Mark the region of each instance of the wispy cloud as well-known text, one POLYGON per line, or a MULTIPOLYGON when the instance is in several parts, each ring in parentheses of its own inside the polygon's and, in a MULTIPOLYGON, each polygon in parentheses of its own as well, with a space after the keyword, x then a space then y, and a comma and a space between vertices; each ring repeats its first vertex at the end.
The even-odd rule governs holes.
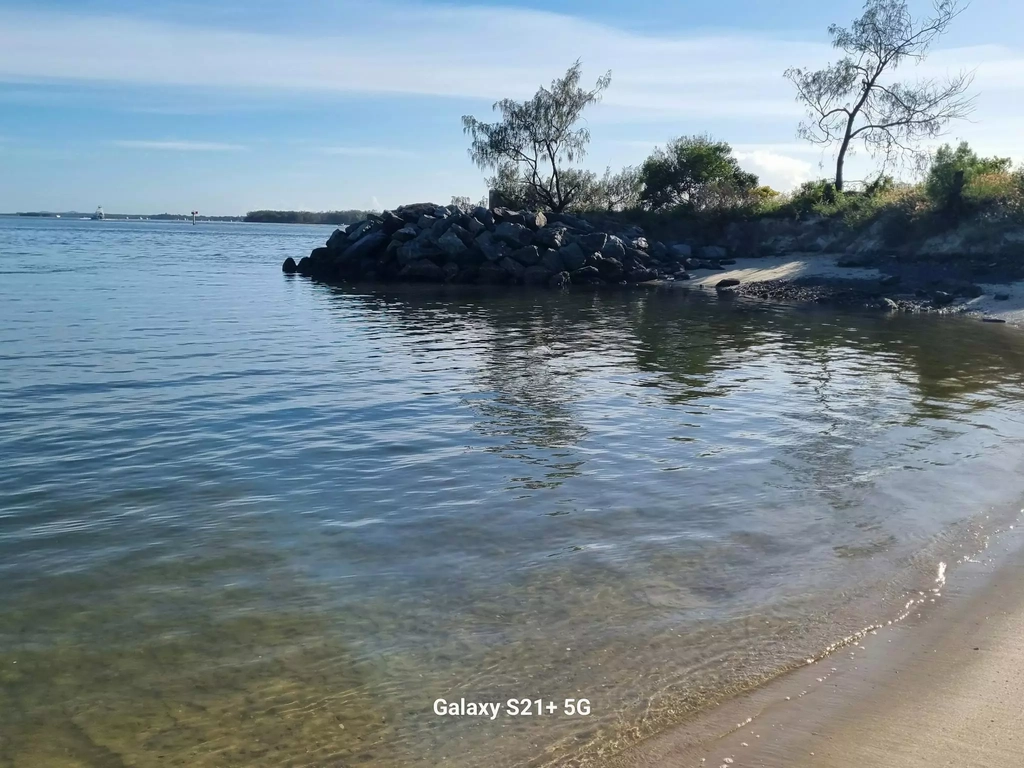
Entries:
MULTIPOLYGON (((0 9, 0 81, 66 81, 222 88, 251 91, 407 94, 493 99, 526 95, 581 56, 590 79, 611 68, 614 82, 595 118, 614 115, 617 120, 657 120, 699 115, 705 119, 756 115, 760 119, 791 119, 800 111, 781 72, 791 64, 816 65, 833 53, 825 44, 777 39, 757 34, 705 37, 673 37, 639 34, 576 17, 511 7, 397 6, 384 3, 376 13, 357 16, 338 34, 307 35, 254 32, 141 20, 133 17, 0 9), (486 41, 486 55, 481 55, 481 41, 486 41)), ((1024 55, 994 45, 941 52, 934 65, 977 66, 1002 87, 1020 89, 1019 75, 1024 69, 1024 55)))
POLYGON ((398 148, 367 146, 331 146, 329 147, 321 147, 320 150, 323 154, 351 157, 394 158, 407 158, 416 157, 418 153, 398 148))
POLYGON ((213 142, 193 141, 117 140, 109 143, 114 146, 127 149, 133 149, 167 151, 202 152, 222 152, 245 151, 247 147, 236 144, 213 142))

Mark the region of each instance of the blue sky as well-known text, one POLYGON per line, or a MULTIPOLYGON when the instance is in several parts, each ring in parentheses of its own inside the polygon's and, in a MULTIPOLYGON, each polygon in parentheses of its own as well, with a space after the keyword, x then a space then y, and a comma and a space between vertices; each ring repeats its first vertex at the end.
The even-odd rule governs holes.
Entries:
MULTIPOLYGON (((136 213, 199 211, 232 215, 256 208, 325 209, 391 207, 407 202, 484 195, 483 175, 468 160, 460 115, 490 116, 490 103, 505 96, 525 98, 581 57, 588 82, 611 68, 613 82, 603 102, 587 116, 593 140, 585 165, 597 170, 640 162, 656 145, 681 134, 706 132, 732 143, 743 165, 780 189, 826 174, 830 156, 795 139, 801 110, 781 72, 790 65, 815 66, 833 57, 825 32, 829 22, 848 23, 860 11, 860 0, 720 0, 698 3, 681 0, 560 0, 502 3, 378 2, 187 2, 108 0, 0 2, 0 211, 93 209, 136 213)), ((976 70, 977 110, 971 122, 954 126, 948 139, 966 138, 983 153, 1024 158, 1024 5, 1004 0, 976 0, 925 64, 904 72, 909 77, 938 76, 964 68, 976 70)), ((872 166, 867 157, 854 157, 847 178, 868 176, 872 166)), ((927 0, 911 0, 912 9, 927 10, 927 0)))

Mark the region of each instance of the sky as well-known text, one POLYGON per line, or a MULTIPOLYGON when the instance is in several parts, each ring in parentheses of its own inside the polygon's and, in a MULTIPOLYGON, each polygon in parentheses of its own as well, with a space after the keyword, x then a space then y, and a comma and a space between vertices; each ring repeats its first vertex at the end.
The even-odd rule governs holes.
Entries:
MULTIPOLYGON (((519 0, 516 4, 374 0, 226 0, 214 4, 173 0, 0 0, 0 212, 35 210, 146 213, 199 211, 210 215, 233 215, 260 208, 315 210, 389 208, 416 201, 447 203, 454 194, 479 199, 487 192, 483 174, 468 158, 461 115, 492 120, 491 104, 502 97, 527 98, 580 59, 586 85, 611 69, 611 87, 585 118, 593 139, 583 165, 597 171, 640 163, 656 147, 677 136, 704 132, 730 143, 742 165, 782 191, 829 173, 831 154, 797 139, 796 129, 803 112, 782 72, 789 66, 818 67, 837 56, 828 44, 828 24, 847 24, 860 13, 861 0, 713 0, 519 0)), ((946 140, 966 139, 979 151, 1024 161, 1024 4, 1002 0, 975 0, 925 62, 900 71, 902 78, 937 77, 974 69, 977 107, 970 121, 952 125, 946 140)), ((869 178, 876 164, 860 153, 848 162, 847 179, 869 178)), ((909 0, 912 10, 927 11, 928 0, 909 0)))

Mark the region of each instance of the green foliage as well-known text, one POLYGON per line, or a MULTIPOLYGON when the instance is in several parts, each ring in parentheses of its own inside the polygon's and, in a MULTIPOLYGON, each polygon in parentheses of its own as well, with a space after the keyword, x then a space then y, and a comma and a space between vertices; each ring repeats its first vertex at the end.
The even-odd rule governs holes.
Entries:
POLYGON ((643 188, 640 198, 645 207, 655 211, 676 208, 697 211, 739 206, 749 201, 749 193, 758 186, 758 177, 743 171, 734 157, 729 143, 713 140, 705 135, 679 137, 671 142, 663 149, 658 147, 642 166, 638 175, 643 188))
POLYGON ((365 220, 370 212, 358 210, 353 210, 322 212, 259 210, 248 212, 245 217, 245 222, 282 223, 323 224, 334 225, 347 225, 365 220))
POLYGON ((961 196, 977 177, 998 174, 1008 175, 1012 162, 1009 158, 990 157, 986 158, 980 157, 971 149, 966 141, 962 141, 955 149, 947 143, 937 150, 929 168, 925 184, 926 191, 932 202, 938 206, 947 207, 957 204, 961 196), (958 185, 958 177, 962 182, 962 187, 958 185), (957 176, 962 172, 962 177, 957 176))
POLYGON ((502 114, 499 122, 487 124, 468 114, 462 118, 464 132, 471 137, 470 156, 480 168, 494 172, 495 188, 527 203, 527 207, 542 207, 561 212, 578 200, 592 181, 593 175, 568 167, 585 155, 590 136, 588 128, 577 126, 586 108, 598 102, 610 83, 610 72, 601 77, 591 91, 581 87, 581 64, 578 60, 562 78, 554 80, 549 88, 540 88, 532 99, 521 103, 508 98, 495 103, 492 108, 502 114))
POLYGON ((594 174, 588 174, 579 197, 570 208, 579 212, 619 212, 639 208, 642 188, 639 169, 633 166, 627 166, 617 173, 612 173, 611 168, 607 167, 603 176, 599 178, 594 174))

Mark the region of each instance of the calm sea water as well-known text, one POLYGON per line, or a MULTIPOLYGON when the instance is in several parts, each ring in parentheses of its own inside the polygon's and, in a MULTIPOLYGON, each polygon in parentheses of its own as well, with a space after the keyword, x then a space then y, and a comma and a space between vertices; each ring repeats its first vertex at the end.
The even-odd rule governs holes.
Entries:
POLYGON ((680 291, 552 292, 332 287, 282 275, 279 263, 323 242, 330 228, 0 219, 0 766, 436 766, 587 764, 795 664, 848 632, 899 611, 904 593, 934 581, 936 564, 965 552, 1019 509, 1024 483, 1024 335, 974 322, 790 309, 702 299, 680 291), (434 700, 504 701, 511 698, 588 698, 592 715, 478 719, 435 716, 434 700))

